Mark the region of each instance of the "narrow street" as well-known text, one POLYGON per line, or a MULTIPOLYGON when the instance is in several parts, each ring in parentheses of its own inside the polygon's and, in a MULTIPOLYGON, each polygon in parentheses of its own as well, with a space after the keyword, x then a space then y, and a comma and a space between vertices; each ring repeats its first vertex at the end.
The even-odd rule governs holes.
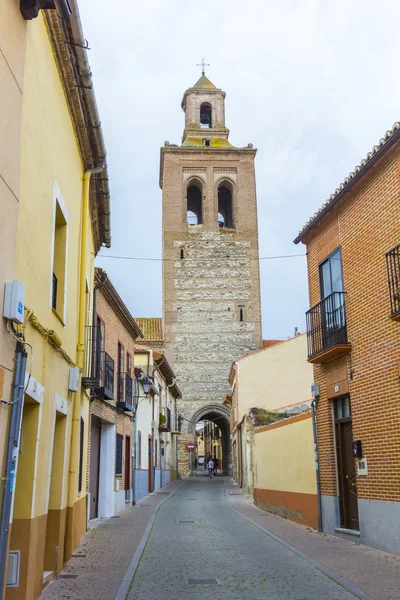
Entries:
POLYGON ((396 557, 317 533, 254 508, 229 478, 220 475, 211 480, 202 469, 197 471, 196 476, 173 484, 144 500, 135 508, 124 511, 118 519, 110 519, 88 534, 87 539, 69 562, 60 578, 48 586, 41 596, 42 600, 80 599, 115 600, 191 600, 196 598, 295 600, 350 600, 355 598, 381 600, 398 600, 400 596, 397 583, 400 575, 400 562, 396 557))

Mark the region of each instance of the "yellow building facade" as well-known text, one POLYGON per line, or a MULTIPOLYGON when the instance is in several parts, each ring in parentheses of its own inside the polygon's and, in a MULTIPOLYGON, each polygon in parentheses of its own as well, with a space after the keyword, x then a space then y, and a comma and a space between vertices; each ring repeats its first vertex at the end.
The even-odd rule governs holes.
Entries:
POLYGON ((93 89, 87 92, 83 86, 86 82, 76 69, 76 64, 85 64, 86 50, 71 45, 83 42, 77 3, 71 0, 72 14, 68 31, 54 10, 40 11, 37 17, 26 23, 26 44, 22 98, 19 212, 18 216, 15 275, 25 286, 24 338, 32 348, 28 360, 9 545, 10 560, 17 561, 17 581, 7 583, 6 599, 36 600, 46 583, 60 572, 85 533, 87 525, 87 452, 90 395, 79 384, 84 373, 86 328, 90 320, 95 257, 101 245, 110 245, 108 182, 104 149, 99 131, 94 133, 97 115, 93 89))
MULTIPOLYGON (((13 0, 3 0, 0 4, 0 110, 1 117, 0 122, 0 215, 0 306, 3 307, 4 293, 4 284, 15 279, 15 264, 18 206, 20 198, 20 159, 22 102, 24 79, 26 24, 18 8, 18 3, 13 0)), ((15 340, 8 334, 5 320, 0 319, 0 398, 10 401, 14 364, 15 340)), ((1 477, 4 473, 5 452, 10 409, 3 402, 0 406, 0 457, 1 477)))

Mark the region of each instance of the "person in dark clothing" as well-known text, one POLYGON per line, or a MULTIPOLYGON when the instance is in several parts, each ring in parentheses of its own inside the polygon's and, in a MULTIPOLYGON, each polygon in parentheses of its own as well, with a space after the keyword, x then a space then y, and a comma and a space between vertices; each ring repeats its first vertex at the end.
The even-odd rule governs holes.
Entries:
POLYGON ((218 467, 219 463, 219 459, 215 457, 214 457, 213 461, 214 465, 214 474, 217 475, 218 467))

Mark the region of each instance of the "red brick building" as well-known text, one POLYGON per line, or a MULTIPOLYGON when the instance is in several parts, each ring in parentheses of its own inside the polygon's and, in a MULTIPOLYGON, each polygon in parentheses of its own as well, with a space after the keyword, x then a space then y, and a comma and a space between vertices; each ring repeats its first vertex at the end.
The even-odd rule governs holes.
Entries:
POLYGON ((304 243, 307 247, 309 294, 311 308, 307 313, 308 359, 314 366, 314 379, 319 385, 316 401, 322 521, 324 531, 394 553, 400 553, 400 325, 397 321, 400 315, 400 122, 393 127, 302 229, 295 241, 304 243))
POLYGON ((132 485, 132 452, 134 436, 134 356, 135 340, 142 337, 142 332, 128 310, 105 272, 99 268, 95 270, 95 295, 93 324, 90 328, 89 360, 87 376, 92 390, 92 399, 90 413, 90 429, 89 450, 90 470, 88 486, 89 492, 89 519, 111 516, 133 500, 132 485))

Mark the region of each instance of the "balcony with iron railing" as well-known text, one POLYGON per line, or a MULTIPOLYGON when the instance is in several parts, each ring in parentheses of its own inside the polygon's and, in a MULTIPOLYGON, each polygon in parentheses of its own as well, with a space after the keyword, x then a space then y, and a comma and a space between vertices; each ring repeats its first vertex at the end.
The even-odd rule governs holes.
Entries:
POLYGON ((123 372, 118 374, 118 381, 117 400, 116 407, 126 411, 133 411, 133 384, 132 377, 127 372, 123 372))
POLYGON ((391 312, 391 318, 396 321, 400 321, 400 245, 392 249, 386 254, 386 258, 388 282, 390 298, 391 312))
POLYGON ((86 331, 85 359, 84 372, 82 379, 82 384, 84 388, 89 388, 93 389, 95 397, 110 400, 114 400, 114 360, 102 348, 101 332, 98 327, 87 326, 86 331))
POLYGON ((171 426, 171 412, 169 408, 165 407, 164 407, 160 409, 159 430, 161 432, 171 432, 172 427, 171 426))
POLYGON ((351 350, 351 345, 347 338, 346 308, 345 303, 346 292, 334 292, 306 312, 307 332, 308 362, 312 363, 323 364, 337 357, 347 353, 351 350))

